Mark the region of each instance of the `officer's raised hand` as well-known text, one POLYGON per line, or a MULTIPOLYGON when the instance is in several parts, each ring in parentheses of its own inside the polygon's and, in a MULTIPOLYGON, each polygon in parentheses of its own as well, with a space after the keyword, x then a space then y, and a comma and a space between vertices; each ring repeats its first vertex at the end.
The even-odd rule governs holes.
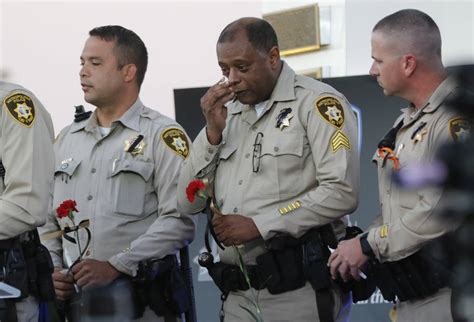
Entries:
POLYGON ((119 277, 122 274, 112 266, 109 262, 90 259, 85 259, 73 266, 72 271, 74 275, 74 279, 78 285, 84 289, 89 289, 104 286, 109 284, 119 277))
POLYGON ((220 143, 223 131, 226 125, 227 109, 224 104, 235 97, 232 87, 237 82, 225 81, 224 77, 223 79, 209 89, 201 99, 201 108, 207 123, 206 130, 209 143, 215 145, 220 143))

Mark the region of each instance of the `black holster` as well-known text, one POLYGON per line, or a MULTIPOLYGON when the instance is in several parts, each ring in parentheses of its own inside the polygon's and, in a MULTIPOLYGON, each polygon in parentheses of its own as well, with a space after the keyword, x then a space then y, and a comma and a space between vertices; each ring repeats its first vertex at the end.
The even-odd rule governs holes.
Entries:
POLYGON ((53 273, 54 269, 50 254, 46 247, 40 243, 39 237, 36 229, 27 233, 21 241, 19 237, 6 240, 0 241, 0 266, 3 267, 2 274, 4 273, 3 279, 5 283, 17 288, 21 291, 21 299, 31 295, 35 296, 40 301, 49 301, 55 299, 55 293, 51 274, 53 273))
POLYGON ((375 275, 377 285, 385 299, 389 301, 395 301, 396 297, 400 301, 420 299, 433 295, 441 288, 449 286, 453 277, 453 273, 444 262, 436 259, 432 256, 429 248, 425 246, 420 251, 398 261, 376 264, 375 275))
POLYGON ((159 316, 176 316, 189 310, 191 305, 189 293, 186 284, 175 255, 168 255, 162 259, 156 260, 149 260, 140 262, 137 276, 133 278, 133 286, 135 306, 136 307, 135 318, 142 316, 147 305, 159 316))
MULTIPOLYGON (((353 303, 369 299, 371 295, 372 295, 376 288, 375 270, 378 263, 378 261, 370 258, 368 262, 363 269, 364 274, 366 275, 366 279, 355 280, 351 280, 344 282, 339 276, 336 281, 340 286, 343 291, 352 293, 352 299, 353 303)), ((355 226, 347 227, 346 226, 345 235, 342 240, 348 240, 354 238, 363 233, 363 232, 359 227, 355 226)))
MULTIPOLYGON (((303 287, 308 280, 315 290, 326 289, 331 285, 330 274, 326 263, 329 256, 328 244, 334 246, 334 241, 330 240, 333 236, 327 233, 327 229, 333 230, 330 224, 322 227, 313 229, 300 238, 296 238, 289 236, 278 236, 266 241, 267 252, 256 258, 257 265, 245 265, 247 271, 251 287, 257 290, 267 288, 270 294, 278 294, 297 289, 303 287)), ((227 294, 231 291, 247 290, 249 286, 240 267, 220 262, 214 263, 206 260, 206 264, 200 264, 207 268, 210 276, 223 294, 227 294)))

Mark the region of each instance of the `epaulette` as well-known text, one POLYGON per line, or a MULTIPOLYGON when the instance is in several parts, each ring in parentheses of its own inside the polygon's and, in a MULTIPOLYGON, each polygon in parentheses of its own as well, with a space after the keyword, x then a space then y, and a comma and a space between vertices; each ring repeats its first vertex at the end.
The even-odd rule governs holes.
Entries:
POLYGON ((77 106, 75 106, 74 122, 80 122, 89 118, 92 113, 93 112, 89 111, 86 112, 82 104, 77 106))

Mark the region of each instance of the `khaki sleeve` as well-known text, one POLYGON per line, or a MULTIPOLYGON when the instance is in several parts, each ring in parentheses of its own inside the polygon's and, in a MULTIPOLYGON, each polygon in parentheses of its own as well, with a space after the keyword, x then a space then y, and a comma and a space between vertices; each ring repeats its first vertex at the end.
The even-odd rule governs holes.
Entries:
MULTIPOLYGON (((109 262, 121 272, 134 276, 136 273, 138 262, 145 259, 154 258, 162 258, 169 254, 173 254, 190 243, 194 239, 195 229, 195 222, 191 216, 177 211, 177 190, 178 178, 184 159, 184 157, 167 147, 160 137, 160 133, 157 133, 154 142, 155 160, 154 179, 154 188, 158 198, 158 217, 152 225, 147 229, 145 233, 131 243, 129 250, 116 255, 109 259, 109 262)), ((180 131, 185 135, 183 129, 175 128, 180 131)), ((189 138, 187 138, 188 151, 189 149, 189 138)))
POLYGON ((178 198, 178 209, 183 213, 194 214, 198 213, 204 209, 206 205, 206 201, 202 198, 196 198, 192 203, 187 199, 186 192, 186 188, 192 180, 206 178, 213 182, 217 163, 217 158, 219 153, 220 147, 223 143, 217 146, 211 145, 208 141, 205 128, 204 127, 194 141, 189 158, 184 161, 183 167, 179 179, 177 200, 178 198))
MULTIPOLYGON (((272 237, 279 232, 284 232, 298 237, 313 227, 328 224, 341 217, 354 211, 358 205, 359 182, 359 167, 358 134, 356 117, 346 100, 330 95, 318 97, 314 102, 307 116, 307 136, 312 152, 312 157, 316 170, 315 187, 298 199, 300 207, 287 216, 281 216, 277 209, 270 213, 255 217, 254 220, 263 238, 267 239, 272 237), (331 98, 331 104, 338 104, 338 109, 344 109, 344 118, 337 117, 337 111, 334 110, 333 118, 339 121, 333 125, 324 117, 325 113, 318 110, 318 102, 326 98, 331 98)), ((294 175, 306 177, 305 169, 300 173, 294 175)))
POLYGON ((6 170, 4 183, 6 188, 0 198, 0 239, 5 239, 13 237, 30 230, 45 223, 48 212, 53 180, 54 163, 53 140, 54 136, 51 119, 38 100, 28 92, 16 91, 2 102, 1 121, 0 129, 3 145, 2 162, 6 170), (26 97, 31 99, 27 104, 33 117, 26 117, 25 111, 21 112, 17 109, 12 108, 12 104, 23 104, 14 100, 7 101, 17 94, 19 99, 26 97))

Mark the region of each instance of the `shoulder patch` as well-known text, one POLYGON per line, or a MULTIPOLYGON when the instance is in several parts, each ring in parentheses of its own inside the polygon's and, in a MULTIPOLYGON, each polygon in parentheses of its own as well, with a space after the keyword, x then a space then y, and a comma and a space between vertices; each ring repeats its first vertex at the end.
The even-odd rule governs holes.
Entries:
POLYGON ((169 128, 161 133, 161 138, 164 142, 168 148, 169 148, 174 152, 185 159, 189 156, 189 144, 188 140, 186 136, 182 130, 178 128, 169 128))
POLYGON ((470 136, 471 126, 469 122, 465 119, 459 117, 455 118, 454 118, 449 121, 449 131, 452 137, 455 142, 465 142, 470 136))
POLYGON ((342 105, 338 99, 334 97, 330 96, 325 96, 317 100, 315 106, 319 112, 322 118, 327 122, 338 129, 341 129, 344 123, 344 111, 342 105))
POLYGON ((27 127, 31 127, 35 120, 35 109, 33 101, 29 96, 21 93, 17 93, 9 96, 4 99, 3 104, 7 110, 9 115, 15 120, 22 125, 27 127))

